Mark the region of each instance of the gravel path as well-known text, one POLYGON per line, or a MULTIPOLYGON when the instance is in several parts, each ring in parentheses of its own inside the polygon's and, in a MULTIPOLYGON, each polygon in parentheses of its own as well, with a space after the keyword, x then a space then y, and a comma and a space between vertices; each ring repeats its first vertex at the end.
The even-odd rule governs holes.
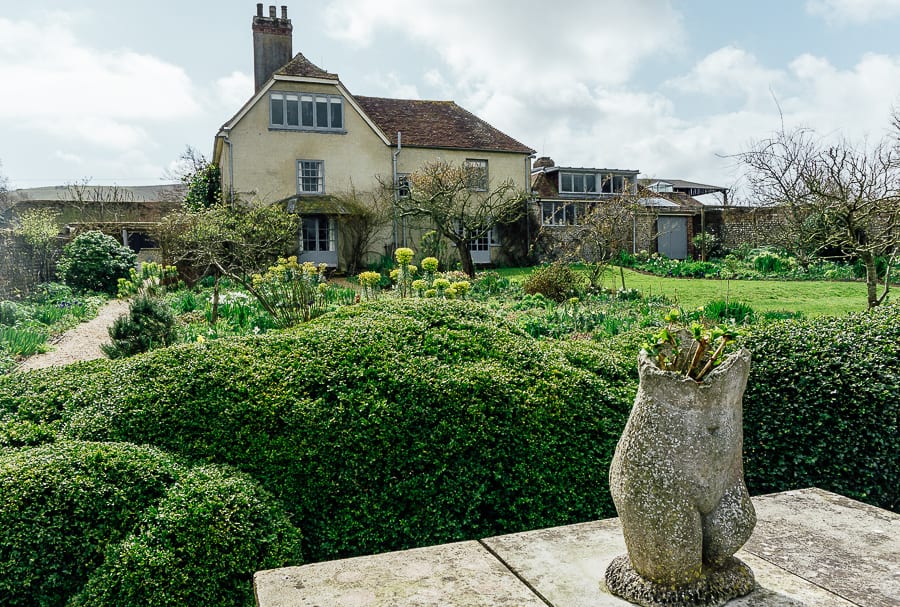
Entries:
POLYGON ((110 342, 107 328, 120 316, 127 313, 129 309, 129 302, 121 300, 111 300, 100 309, 97 317, 64 333, 54 345, 50 352, 35 355, 28 358, 17 368, 18 372, 54 366, 66 365, 79 361, 105 357, 99 345, 110 342))

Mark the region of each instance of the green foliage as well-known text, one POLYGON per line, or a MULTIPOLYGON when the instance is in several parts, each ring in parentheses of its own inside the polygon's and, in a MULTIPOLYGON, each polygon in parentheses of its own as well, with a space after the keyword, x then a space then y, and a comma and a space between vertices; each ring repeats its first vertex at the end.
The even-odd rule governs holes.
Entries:
POLYGON ((300 562, 299 533, 289 524, 282 508, 252 480, 223 468, 206 466, 191 469, 156 448, 127 444, 60 441, 50 445, 0 452, 0 592, 4 605, 253 605, 251 575, 256 569, 300 562))
POLYGON ((460 301, 410 299, 378 302, 345 308, 294 329, 291 333, 173 347, 79 371, 77 383, 68 367, 39 381, 28 374, 12 391, 32 397, 4 399, 12 387, 0 385, 0 410, 11 405, 32 422, 56 423, 65 436, 152 444, 188 458, 232 465, 252 475, 281 499, 304 533, 305 555, 314 560, 411 547, 611 516, 614 511, 607 489, 607 467, 634 397, 633 358, 599 352, 592 360, 605 360, 604 365, 583 369, 572 360, 571 349, 588 356, 579 346, 535 341, 482 306, 460 301))
POLYGON ((753 354, 753 366, 744 399, 744 435, 745 473, 752 494, 815 486, 896 511, 900 508, 900 467, 897 456, 900 446, 900 308, 894 305, 848 316, 772 322, 757 326, 741 341, 753 354))
POLYGON ((158 500, 176 477, 174 459, 154 449, 124 444, 97 444, 74 442, 59 442, 51 445, 0 453, 0 595, 5 605, 64 605, 68 597, 78 591, 96 567, 102 563, 104 552, 108 545, 122 541, 137 524, 143 512, 158 500))
POLYGON ((130 356, 174 343, 176 339, 174 314, 171 309, 164 301, 145 295, 138 295, 130 305, 129 314, 118 317, 108 331, 111 339, 111 344, 104 344, 100 347, 109 358, 121 358, 130 356))
POLYGON ((292 526, 281 506, 249 478, 217 467, 206 466, 194 469, 179 478, 157 505, 143 514, 139 531, 107 549, 104 560, 78 595, 68 604, 74 607, 82 605, 118 607, 143 607, 149 605, 195 605, 249 607, 256 605, 252 589, 253 571, 301 563, 300 532, 292 526))
POLYGON ((192 173, 184 176, 183 181, 188 188, 182 205, 185 210, 195 212, 213 207, 222 203, 221 172, 217 165, 207 163, 205 159, 200 158, 200 163, 192 173))
POLYGON ((66 284, 76 289, 115 294, 118 278, 127 278, 136 261, 136 254, 127 247, 122 246, 113 238, 98 231, 89 231, 79 235, 71 242, 64 247, 64 251, 57 267, 60 276, 66 284))
POLYGON ((734 341, 738 334, 733 326, 717 326, 709 327, 695 321, 687 325, 678 309, 673 309, 664 317, 667 325, 661 328, 642 344, 642 352, 653 359, 653 361, 661 370, 673 372, 693 379, 700 383, 717 366, 723 362, 726 347, 734 341))
POLYGON ((325 312, 325 293, 329 287, 325 276, 326 264, 316 265, 310 262, 299 264, 296 255, 288 258, 279 258, 275 264, 269 267, 264 274, 257 274, 253 276, 251 292, 272 317, 277 327, 286 328, 307 321, 325 312))
POLYGON ((4 326, 0 328, 0 351, 4 350, 9 353, 15 356, 26 357, 36 353, 46 351, 47 334, 33 329, 4 326))
POLYGON ((739 301, 714 300, 709 302, 702 310, 702 316, 707 319, 717 322, 732 322, 738 324, 746 324, 755 320, 756 314, 750 305, 739 301))
POLYGON ((528 276, 523 285, 525 293, 530 294, 539 293, 557 302, 562 302, 577 294, 585 285, 585 280, 583 276, 571 268, 568 264, 560 263, 553 263, 536 269, 528 276))

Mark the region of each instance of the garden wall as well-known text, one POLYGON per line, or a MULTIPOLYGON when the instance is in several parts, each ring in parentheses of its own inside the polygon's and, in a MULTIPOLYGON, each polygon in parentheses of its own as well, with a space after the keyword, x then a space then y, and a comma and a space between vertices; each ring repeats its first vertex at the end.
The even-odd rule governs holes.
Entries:
MULTIPOLYGON (((725 207, 706 209, 705 214, 706 230, 720 238, 725 249, 734 249, 746 244, 755 247, 778 244, 786 224, 778 209, 767 207, 725 207)), ((695 224, 701 220, 697 216, 695 224)))

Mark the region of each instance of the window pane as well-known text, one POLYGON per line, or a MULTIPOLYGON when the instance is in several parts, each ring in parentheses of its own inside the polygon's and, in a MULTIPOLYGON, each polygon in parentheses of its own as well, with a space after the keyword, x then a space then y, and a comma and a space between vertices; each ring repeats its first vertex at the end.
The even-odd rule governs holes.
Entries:
POLYGON ((606 174, 602 176, 602 193, 611 193, 611 175, 606 174))
POLYGON ((286 98, 286 124, 289 126, 299 126, 299 98, 295 95, 288 95, 286 98))
POLYGON ((328 128, 328 102, 327 98, 318 97, 320 98, 316 98, 316 126, 323 128, 328 128))
POLYGON ((592 174, 588 174, 590 175, 585 175, 585 192, 596 192, 596 175, 592 174))
POLYGON ((573 192, 573 175, 569 173, 561 173, 561 192, 573 192))
POLYGON ((301 122, 303 127, 314 127, 313 99, 312 96, 301 96, 301 122))
POLYGON ((486 191, 488 184, 488 177, 487 173, 488 167, 487 160, 473 159, 466 159, 465 164, 468 174, 468 187, 477 191, 486 191))
POLYGON ((584 175, 573 175, 573 191, 580 193, 584 192, 584 175))
POLYGON ((624 190, 624 177, 620 175, 616 175, 614 178, 613 191, 616 193, 622 193, 624 190))
POLYGON ((283 95, 277 94, 272 94, 270 98, 271 118, 271 124, 276 125, 283 125, 284 123, 283 95))
POLYGON ((343 128, 343 124, 342 103, 340 99, 331 99, 331 128, 339 129, 343 128))

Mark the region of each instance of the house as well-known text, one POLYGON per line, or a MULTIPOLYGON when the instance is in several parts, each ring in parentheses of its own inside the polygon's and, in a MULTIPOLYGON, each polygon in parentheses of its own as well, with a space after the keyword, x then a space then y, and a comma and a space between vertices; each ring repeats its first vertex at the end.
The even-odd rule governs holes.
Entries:
MULTIPOLYGON (((292 24, 283 5, 279 17, 273 5, 265 16, 260 3, 252 23, 256 93, 223 125, 215 137, 213 162, 221 168, 223 191, 227 199, 244 198, 271 202, 284 201, 303 216, 299 245, 300 258, 345 270, 348 251, 342 235, 342 218, 350 211, 342 203, 342 196, 350 192, 376 192, 393 183, 396 195, 402 195, 405 177, 429 162, 442 161, 474 167, 484 176, 484 187, 510 179, 520 190, 527 190, 532 150, 451 101, 432 101, 383 98, 353 95, 336 74, 316 66, 301 53, 292 54, 292 24)), ((415 246, 415 232, 408 225, 395 223, 377 235, 381 246, 371 254, 390 253, 396 246, 415 246)), ((491 263, 498 254, 497 245, 486 238, 472 246, 475 263, 491 263)))
POLYGON ((633 213, 628 240, 632 252, 644 250, 662 253, 671 258, 684 259, 691 253, 690 241, 695 232, 692 218, 700 214, 702 204, 669 184, 653 183, 656 187, 649 187, 638 176, 639 170, 577 167, 558 167, 549 156, 535 159, 532 171, 532 191, 535 196, 536 213, 545 236, 564 238, 564 231, 570 226, 576 226, 599 205, 623 198, 629 198, 640 211, 633 213))

